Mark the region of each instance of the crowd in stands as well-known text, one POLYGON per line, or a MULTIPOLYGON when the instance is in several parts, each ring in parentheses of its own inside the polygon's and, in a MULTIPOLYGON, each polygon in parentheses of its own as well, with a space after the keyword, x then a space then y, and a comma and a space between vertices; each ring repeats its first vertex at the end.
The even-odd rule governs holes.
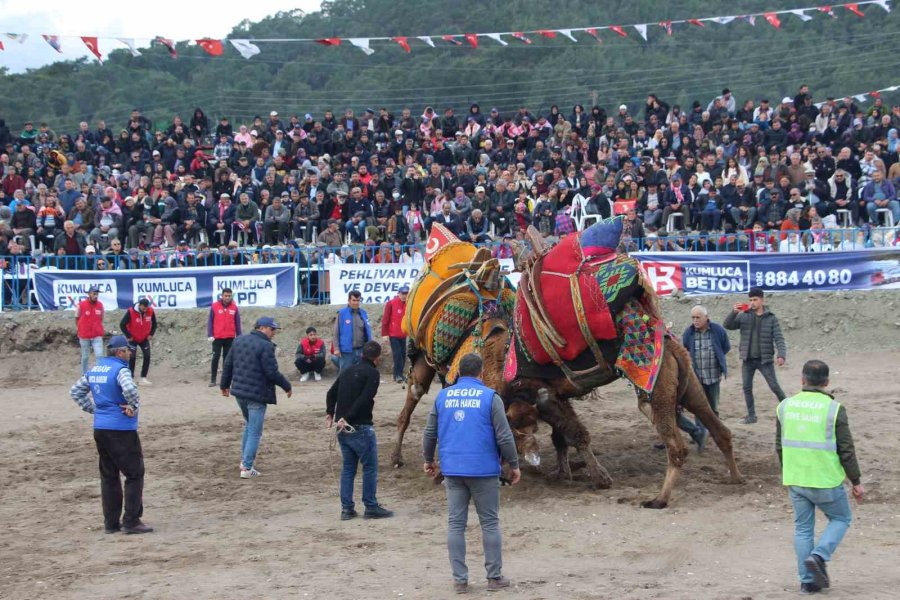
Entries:
MULTIPOLYGON (((436 221, 467 241, 497 244, 497 253, 505 256, 530 224, 550 239, 568 235, 596 219, 625 213, 628 248, 785 251, 841 249, 874 238, 867 229, 900 225, 898 141, 900 106, 887 107, 881 98, 862 108, 852 98, 828 99, 818 106, 806 85, 792 97, 738 101, 727 88, 717 97, 682 108, 652 94, 636 112, 624 104, 609 112, 602 106, 533 112, 525 106, 508 113, 473 104, 459 116, 452 107, 392 113, 386 109, 283 116, 275 111, 244 124, 209 117, 198 107, 186 122, 176 115, 170 123, 154 125, 136 109, 121 129, 101 120, 72 132, 56 132, 46 123, 26 123, 16 134, 0 119, 0 256, 51 258, 88 257, 90 268, 170 267, 310 260, 387 262, 421 261, 420 245, 436 221)), ((888 234, 879 243, 894 243, 896 235, 888 234)))

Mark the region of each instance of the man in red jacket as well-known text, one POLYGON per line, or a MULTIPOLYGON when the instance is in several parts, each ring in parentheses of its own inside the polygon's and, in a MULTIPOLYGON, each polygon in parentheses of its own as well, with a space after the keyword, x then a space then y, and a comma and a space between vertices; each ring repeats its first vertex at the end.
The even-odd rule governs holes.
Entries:
POLYGON ((95 360, 105 356, 103 345, 104 327, 103 328, 104 307, 99 298, 99 287, 95 285, 90 285, 87 298, 80 302, 76 311, 76 317, 77 331, 81 349, 81 366, 83 374, 87 372, 90 352, 93 347, 95 360))
MULTIPOLYGON (((145 385, 152 385, 147 378, 151 359, 150 341, 157 330, 157 322, 155 314, 148 298, 142 298, 133 306, 126 311, 120 323, 120 328, 130 344, 140 347, 142 354, 142 362, 140 384, 145 385)), ((133 378, 136 364, 136 352, 132 352, 129 359, 129 367, 133 378)))
POLYGON ((393 378, 396 383, 402 383, 406 381, 404 370, 406 354, 405 350, 407 337, 401 326, 405 314, 407 297, 410 289, 405 283, 398 291, 397 296, 390 300, 385 306, 382 322, 381 331, 383 337, 390 342, 393 361, 393 378))
POLYGON ((241 321, 237 305, 233 300, 233 291, 229 288, 224 288, 219 300, 213 303, 210 309, 208 321, 208 339, 212 344, 213 355, 211 366, 211 376, 209 387, 215 387, 218 367, 220 356, 224 360, 227 356, 236 337, 241 335, 241 321))

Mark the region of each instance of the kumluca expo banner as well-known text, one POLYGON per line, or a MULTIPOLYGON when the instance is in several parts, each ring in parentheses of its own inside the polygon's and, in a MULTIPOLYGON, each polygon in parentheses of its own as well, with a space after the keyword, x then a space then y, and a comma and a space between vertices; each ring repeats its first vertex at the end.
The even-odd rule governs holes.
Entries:
POLYGON ((296 305, 298 298, 298 270, 296 264, 266 266, 204 267, 177 269, 155 269, 95 271, 33 270, 35 290, 41 310, 73 310, 82 299, 86 298, 88 290, 93 284, 99 287, 101 300, 107 309, 126 309, 142 298, 148 298, 155 309, 170 309, 208 307, 218 298, 224 288, 230 288, 239 306, 275 307, 296 305))

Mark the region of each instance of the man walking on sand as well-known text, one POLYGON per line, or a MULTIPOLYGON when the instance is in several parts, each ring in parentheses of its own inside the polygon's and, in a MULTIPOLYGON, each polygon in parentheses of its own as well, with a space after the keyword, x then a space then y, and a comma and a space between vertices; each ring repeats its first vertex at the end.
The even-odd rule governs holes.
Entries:
POLYGON ((853 497, 860 503, 865 495, 845 408, 824 390, 829 384, 829 367, 821 360, 810 360, 802 367, 802 392, 781 402, 777 408, 776 449, 782 466, 783 484, 788 487, 789 496, 793 506, 795 527, 794 542, 802 594, 813 594, 831 586, 826 566, 842 540, 851 522, 851 510, 843 483, 845 478, 850 480, 853 497), (827 516, 828 522, 816 544, 815 539, 815 512, 817 507, 827 516))
POLYGON ((90 353, 93 348, 96 361, 104 356, 103 345, 104 328, 103 321, 105 313, 104 305, 99 299, 99 286, 91 285, 88 290, 87 298, 79 303, 76 312, 76 322, 81 351, 81 368, 84 375, 88 370, 90 353))
POLYGON ((211 305, 207 325, 208 341, 212 343, 211 377, 209 387, 215 387, 220 356, 226 360, 235 338, 242 334, 241 319, 237 305, 233 300, 233 291, 229 288, 224 288, 219 299, 211 305))
POLYGON ((754 287, 749 290, 749 304, 739 303, 734 305, 731 313, 724 319, 723 326, 729 330, 740 330, 740 357, 742 361, 742 384, 748 414, 740 421, 743 425, 757 423, 757 417, 753 392, 753 379, 756 371, 760 371, 769 387, 780 401, 787 397, 778 383, 773 361, 780 367, 786 363, 786 343, 777 317, 765 307, 764 291, 760 288, 754 287))

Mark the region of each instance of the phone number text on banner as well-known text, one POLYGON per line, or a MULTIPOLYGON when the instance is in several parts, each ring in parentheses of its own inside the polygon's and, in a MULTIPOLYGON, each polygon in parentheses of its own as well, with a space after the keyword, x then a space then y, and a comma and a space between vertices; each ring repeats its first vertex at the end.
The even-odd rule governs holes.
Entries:
POLYGON ((230 288, 238 305, 263 307, 294 306, 298 300, 297 264, 288 265, 186 268, 182 269, 152 269, 109 271, 84 271, 38 270, 33 272, 35 288, 41 310, 73 310, 85 298, 90 287, 96 285, 99 289, 100 299, 107 309, 126 309, 142 298, 147 298, 155 309, 170 309, 206 307, 219 297, 223 289, 230 288))
POLYGON ((900 289, 900 247, 826 253, 696 253, 682 252, 660 253, 632 253, 640 262, 659 295, 668 295, 678 292, 688 295, 747 293, 751 287, 760 287, 767 291, 806 291, 900 289))

